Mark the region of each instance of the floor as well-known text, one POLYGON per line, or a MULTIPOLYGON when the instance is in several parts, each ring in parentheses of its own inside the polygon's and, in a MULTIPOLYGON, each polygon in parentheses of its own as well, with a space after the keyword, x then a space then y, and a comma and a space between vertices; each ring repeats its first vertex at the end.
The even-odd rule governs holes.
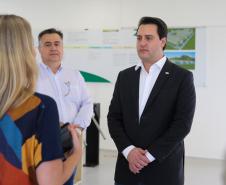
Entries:
MULTIPOLYGON (((185 185, 225 185, 223 179, 223 174, 226 174, 225 171, 224 167, 226 167, 226 163, 222 160, 203 159, 197 158, 193 158, 187 157, 186 160, 185 165, 186 163, 185 170, 185 185)), ((83 167, 83 171, 82 182, 78 184, 80 185, 113 185, 114 167, 115 166, 116 154, 114 151, 101 150, 100 153, 100 162, 98 166, 94 167, 83 167)))

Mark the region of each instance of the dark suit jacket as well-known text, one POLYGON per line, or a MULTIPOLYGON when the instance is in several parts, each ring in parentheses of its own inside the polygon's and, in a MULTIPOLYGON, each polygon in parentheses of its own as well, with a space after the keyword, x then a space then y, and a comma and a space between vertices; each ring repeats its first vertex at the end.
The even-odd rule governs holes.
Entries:
POLYGON ((184 184, 184 144, 183 140, 190 131, 194 114, 196 98, 192 72, 183 69, 172 63, 167 59, 158 77, 149 97, 139 122, 139 86, 140 68, 135 72, 135 66, 120 72, 118 76, 110 106, 108 116, 108 125, 110 134, 114 141, 118 150, 118 155, 115 173, 115 181, 122 184, 131 185, 141 182, 147 185, 180 185, 184 184), (129 169, 128 162, 122 154, 122 151, 130 145, 146 149, 157 159, 141 170, 139 174, 133 174, 129 169))

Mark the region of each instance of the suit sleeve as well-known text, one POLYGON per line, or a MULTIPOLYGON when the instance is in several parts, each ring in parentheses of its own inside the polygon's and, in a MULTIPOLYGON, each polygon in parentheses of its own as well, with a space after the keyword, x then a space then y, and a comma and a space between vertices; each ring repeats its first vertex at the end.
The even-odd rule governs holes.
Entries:
POLYGON ((195 109, 196 99, 195 89, 193 81, 193 76, 191 72, 184 74, 184 78, 179 88, 176 102, 175 109, 172 119, 168 121, 170 121, 169 126, 165 132, 156 140, 148 147, 148 151, 159 161, 163 160, 173 152, 176 148, 182 142, 185 137, 190 131, 193 119, 195 109))
POLYGON ((121 103, 120 98, 120 90, 122 85, 121 82, 120 77, 121 79, 121 72, 120 72, 117 79, 114 90, 112 99, 109 107, 109 111, 107 116, 109 132, 119 152, 122 152, 124 149, 132 144, 129 139, 125 132, 125 130, 123 124, 123 116, 121 103))

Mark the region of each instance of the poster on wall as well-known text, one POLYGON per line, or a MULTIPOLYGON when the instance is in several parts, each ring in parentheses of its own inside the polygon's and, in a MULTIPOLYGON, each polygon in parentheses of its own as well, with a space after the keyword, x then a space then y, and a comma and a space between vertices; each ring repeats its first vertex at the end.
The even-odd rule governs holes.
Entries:
MULTIPOLYGON (((84 30, 71 31, 64 32, 64 51, 63 64, 72 68, 78 69, 81 73, 87 82, 104 83, 115 83, 119 71, 137 64, 139 61, 136 50, 136 28, 121 28, 122 29, 84 30)), ((201 86, 205 85, 205 57, 204 59, 205 50, 203 45, 205 44, 205 28, 170 28, 168 34, 168 39, 167 46, 164 52, 167 57, 174 63, 193 72, 196 85, 201 86)))
POLYGON ((195 55, 196 51, 195 44, 195 36, 196 36, 195 32, 195 28, 176 28, 172 29, 171 27, 168 32, 168 39, 167 46, 165 51, 165 55, 169 58, 169 60, 178 65, 189 70, 195 70, 195 55))

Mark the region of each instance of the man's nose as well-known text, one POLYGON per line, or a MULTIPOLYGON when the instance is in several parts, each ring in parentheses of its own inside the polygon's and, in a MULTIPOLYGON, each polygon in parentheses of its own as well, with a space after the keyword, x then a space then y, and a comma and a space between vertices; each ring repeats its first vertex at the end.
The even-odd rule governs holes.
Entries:
POLYGON ((142 46, 146 45, 146 43, 147 43, 145 39, 141 39, 140 42, 141 47, 142 46))

